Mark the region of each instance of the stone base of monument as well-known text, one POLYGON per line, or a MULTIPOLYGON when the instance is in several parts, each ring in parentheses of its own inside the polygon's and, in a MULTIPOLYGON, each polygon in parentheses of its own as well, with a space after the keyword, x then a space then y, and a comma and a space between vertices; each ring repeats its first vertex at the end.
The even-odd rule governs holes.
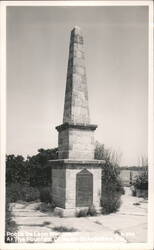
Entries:
POLYGON ((57 206, 54 210, 54 214, 55 216, 64 217, 74 217, 76 214, 76 210, 74 209, 65 209, 58 207, 57 206))
POLYGON ((98 210, 100 206, 101 192, 101 182, 102 166, 105 162, 102 160, 80 160, 62 159, 57 160, 53 160, 48 163, 52 165, 52 199, 56 205, 57 209, 55 209, 55 214, 59 213, 63 216, 67 215, 74 216, 79 209, 88 208, 92 206, 98 210))
MULTIPOLYGON (((64 217, 84 217, 84 215, 83 211, 85 212, 85 216, 87 216, 86 213, 88 212, 89 208, 90 207, 74 208, 70 209, 66 209, 58 207, 57 206, 54 210, 54 214, 55 216, 64 217), (79 216, 79 214, 82 214, 82 216, 79 216)), ((102 210, 102 208, 101 207, 97 207, 96 209, 95 207, 96 215, 100 215, 102 210)))
MULTIPOLYGON (((53 160, 48 163, 52 165, 52 198, 55 204, 56 204, 56 208, 54 214, 58 216, 64 217, 71 216, 76 216, 80 212, 81 216, 86 216, 86 211, 90 208, 96 210, 97 213, 100 213, 101 186, 102 165, 104 164, 104 160, 83 160, 61 159, 53 160), (79 210, 85 210, 85 211, 81 212, 79 210)), ((92 213, 96 211, 90 212, 92 213)))

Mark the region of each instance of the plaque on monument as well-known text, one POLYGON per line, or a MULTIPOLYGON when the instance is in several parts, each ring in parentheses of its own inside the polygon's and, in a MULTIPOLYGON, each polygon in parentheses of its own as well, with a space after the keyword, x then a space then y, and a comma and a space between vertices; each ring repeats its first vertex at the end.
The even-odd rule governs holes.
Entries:
POLYGON ((77 174, 76 179, 76 207, 84 207, 91 206, 93 203, 93 175, 87 170, 85 169, 83 170, 77 174))

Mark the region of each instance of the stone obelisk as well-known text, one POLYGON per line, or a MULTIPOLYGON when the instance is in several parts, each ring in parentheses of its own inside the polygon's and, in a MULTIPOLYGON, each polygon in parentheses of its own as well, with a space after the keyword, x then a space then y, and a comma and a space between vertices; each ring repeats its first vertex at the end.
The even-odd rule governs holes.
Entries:
POLYGON ((89 116, 88 98, 88 94, 86 76, 85 61, 83 43, 83 37, 81 31, 79 27, 75 27, 72 31, 70 41, 69 56, 67 74, 66 90, 65 95, 65 99, 64 112, 63 123, 84 124, 89 124, 90 121, 89 116))
POLYGON ((79 27, 74 27, 71 33, 69 51, 69 56, 67 73, 63 120, 63 124, 56 127, 58 133, 58 160, 54 161, 50 161, 52 168, 52 196, 58 210, 59 208, 64 215, 75 215, 78 210, 83 209, 88 209, 91 205, 95 206, 96 210, 100 210, 101 182, 101 164, 105 163, 102 161, 94 160, 94 132, 97 126, 90 123, 88 100, 88 94, 86 74, 83 38, 82 32, 79 27))

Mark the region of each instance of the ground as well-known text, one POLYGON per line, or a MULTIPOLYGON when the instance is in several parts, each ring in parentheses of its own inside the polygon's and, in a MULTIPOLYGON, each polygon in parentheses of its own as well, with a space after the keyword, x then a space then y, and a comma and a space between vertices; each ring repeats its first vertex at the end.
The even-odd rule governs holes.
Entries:
POLYGON ((41 212, 37 209, 40 205, 40 202, 20 202, 11 204, 12 210, 13 218, 17 225, 18 229, 18 242, 40 242, 44 243, 49 242, 55 242, 59 243, 68 242, 81 242, 90 241, 94 242, 127 243, 134 242, 132 243, 146 242, 147 238, 147 201, 142 198, 132 197, 127 187, 126 189, 125 195, 122 196, 122 204, 118 212, 107 215, 101 215, 97 216, 89 217, 62 218, 54 216, 52 212, 41 212))

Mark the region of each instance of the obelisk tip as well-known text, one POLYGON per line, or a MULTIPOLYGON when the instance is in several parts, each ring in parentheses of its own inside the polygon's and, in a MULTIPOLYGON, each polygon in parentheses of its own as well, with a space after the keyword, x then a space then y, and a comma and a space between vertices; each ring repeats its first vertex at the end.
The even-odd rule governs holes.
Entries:
POLYGON ((75 25, 73 29, 72 28, 72 32, 77 33, 81 33, 81 30, 79 26, 75 25))
POLYGON ((80 30, 80 27, 76 25, 75 24, 74 29, 80 30))

